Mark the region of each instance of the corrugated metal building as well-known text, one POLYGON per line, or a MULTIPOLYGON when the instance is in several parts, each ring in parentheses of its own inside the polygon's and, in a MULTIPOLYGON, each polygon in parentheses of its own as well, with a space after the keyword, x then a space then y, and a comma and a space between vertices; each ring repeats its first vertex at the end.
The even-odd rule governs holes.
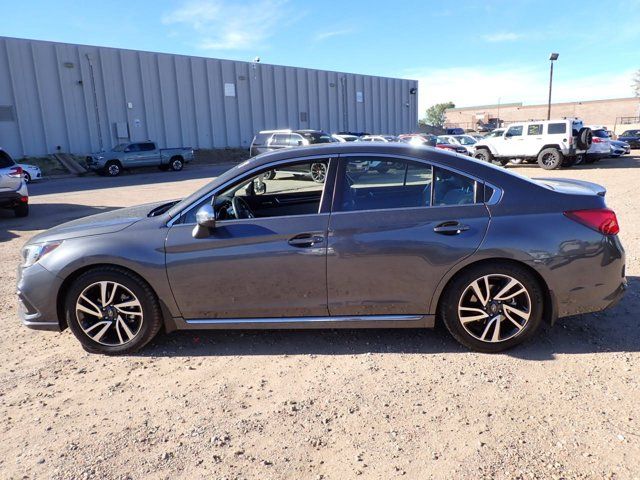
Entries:
POLYGON ((0 37, 0 145, 15 157, 42 155, 57 151, 77 153, 106 149, 127 140, 156 140, 162 147, 187 146, 199 148, 248 147, 255 132, 264 129, 287 128, 314 128, 332 132, 345 130, 395 134, 415 130, 417 123, 417 81, 208 58, 0 37))

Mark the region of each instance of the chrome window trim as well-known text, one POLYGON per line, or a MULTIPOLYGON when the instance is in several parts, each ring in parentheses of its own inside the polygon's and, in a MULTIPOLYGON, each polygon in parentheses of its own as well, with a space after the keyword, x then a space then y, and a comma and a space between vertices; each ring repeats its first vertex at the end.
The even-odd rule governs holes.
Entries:
MULTIPOLYGON (((338 155, 333 156, 321 155, 312 155, 308 156, 280 160, 254 167, 253 169, 246 171, 242 174, 233 178, 203 195, 183 209, 165 224, 167 227, 171 227, 190 209, 212 194, 215 195, 221 190, 237 182, 249 177, 259 171, 280 165, 284 163, 312 161, 312 160, 323 159, 328 161, 333 158, 337 159, 338 155)), ((324 183, 323 186, 322 196, 324 196, 326 183, 324 183)))

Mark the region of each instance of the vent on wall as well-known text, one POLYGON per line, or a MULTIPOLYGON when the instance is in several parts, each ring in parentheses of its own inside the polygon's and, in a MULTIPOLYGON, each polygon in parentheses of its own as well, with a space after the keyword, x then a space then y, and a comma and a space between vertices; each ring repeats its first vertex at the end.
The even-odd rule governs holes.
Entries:
POLYGON ((15 121, 13 106, 11 105, 0 105, 0 121, 4 121, 7 122, 11 121, 15 121))
POLYGON ((307 112, 300 112, 300 122, 306 122, 308 121, 308 117, 307 112))

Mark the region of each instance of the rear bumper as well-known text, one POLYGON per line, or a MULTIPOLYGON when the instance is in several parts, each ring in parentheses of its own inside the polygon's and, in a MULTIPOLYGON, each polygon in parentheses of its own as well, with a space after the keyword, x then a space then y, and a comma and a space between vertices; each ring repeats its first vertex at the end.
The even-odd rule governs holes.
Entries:
POLYGON ((11 208, 27 203, 27 202, 23 200, 26 196, 22 194, 18 191, 13 191, 11 192, 0 192, 0 207, 5 208, 11 208))
POLYGON ((38 330, 61 331, 61 325, 58 318, 57 305, 57 294, 62 283, 61 279, 36 263, 26 269, 19 268, 18 277, 17 293, 18 299, 18 310, 19 316, 24 326, 38 330))

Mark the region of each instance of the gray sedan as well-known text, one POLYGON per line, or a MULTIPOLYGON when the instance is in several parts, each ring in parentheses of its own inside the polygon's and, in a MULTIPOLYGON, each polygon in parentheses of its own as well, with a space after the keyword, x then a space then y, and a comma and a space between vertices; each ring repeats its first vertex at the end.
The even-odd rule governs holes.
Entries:
POLYGON ((30 328, 61 331, 68 326, 87 351, 124 355, 142 348, 161 331, 196 329, 355 328, 432 327, 441 320, 455 338, 470 349, 496 353, 531 338, 543 320, 552 323, 559 317, 602 310, 618 302, 626 288, 624 251, 619 240, 616 214, 605 206, 605 189, 595 184, 576 180, 528 179, 471 158, 424 147, 356 142, 286 150, 261 155, 233 168, 187 198, 176 202, 127 208, 66 223, 36 236, 25 245, 17 290, 23 323, 30 328), (295 176, 296 167, 320 163, 327 167, 323 184, 295 176), (366 161, 385 168, 356 169, 366 161))

